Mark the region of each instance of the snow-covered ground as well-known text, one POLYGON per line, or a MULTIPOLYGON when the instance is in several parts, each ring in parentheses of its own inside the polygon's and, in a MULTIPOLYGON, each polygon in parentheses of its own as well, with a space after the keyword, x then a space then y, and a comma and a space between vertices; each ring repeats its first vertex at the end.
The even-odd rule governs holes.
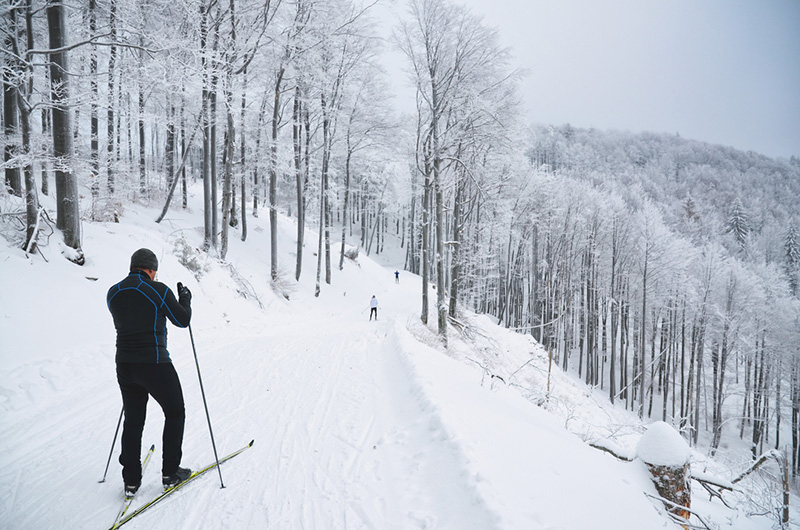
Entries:
MULTIPOLYGON (((160 256, 159 280, 173 287, 180 280, 193 291, 193 333, 217 447, 222 455, 255 439, 253 448, 221 467, 226 488, 220 489, 219 476, 210 473, 126 525, 132 529, 275 529, 632 530, 677 528, 647 494, 656 495, 641 461, 626 463, 589 446, 588 440, 631 452, 645 429, 633 416, 555 368, 548 384, 546 353, 529 338, 498 328, 487 317, 468 317, 476 336, 468 340, 451 328, 451 347, 445 351, 419 319, 421 279, 403 271, 397 284, 392 273, 402 265, 383 255, 383 266, 363 254, 338 272, 336 255, 332 281, 314 298, 317 235, 308 231, 302 280, 294 282, 294 223, 282 216, 279 263, 285 277, 277 293, 269 286, 268 220, 251 218, 247 243, 234 231, 226 264, 197 253, 204 271, 197 277, 179 262, 183 243, 198 247, 203 237, 200 211, 173 211, 159 226, 153 222, 158 207, 128 206, 120 223, 83 223, 86 264, 81 268, 60 257, 56 234, 44 250, 48 262, 0 242, 0 528, 100 529, 110 527, 123 497, 117 444, 106 481, 100 484, 121 406, 114 370, 114 328, 104 300, 107 289, 126 275, 131 252, 145 246, 160 256), (374 293, 380 302, 379 321, 368 322, 368 303, 374 293)), ((189 333, 170 326, 169 349, 183 385, 187 408, 183 465, 196 468, 214 460, 189 333)), ((760 530, 772 528, 772 519, 728 509, 697 491, 693 506, 719 529, 760 530)), ((159 492, 161 412, 151 400, 143 445, 156 444, 156 453, 134 506, 159 492)))

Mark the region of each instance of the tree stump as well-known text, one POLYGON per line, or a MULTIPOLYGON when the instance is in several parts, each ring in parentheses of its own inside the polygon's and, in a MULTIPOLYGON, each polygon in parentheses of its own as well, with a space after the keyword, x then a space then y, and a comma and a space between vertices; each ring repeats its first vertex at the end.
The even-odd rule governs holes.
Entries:
POLYGON ((658 494, 664 499, 668 501, 665 505, 668 511, 685 519, 690 517, 689 509, 691 505, 691 479, 689 458, 690 450, 685 441, 674 428, 664 422, 657 422, 650 425, 637 446, 637 456, 646 464, 658 494))
POLYGON ((667 466, 658 466, 645 463, 651 475, 652 480, 659 495, 674 504, 665 504, 668 511, 685 519, 689 519, 690 515, 688 510, 691 506, 690 471, 690 467, 689 462, 679 468, 667 466))

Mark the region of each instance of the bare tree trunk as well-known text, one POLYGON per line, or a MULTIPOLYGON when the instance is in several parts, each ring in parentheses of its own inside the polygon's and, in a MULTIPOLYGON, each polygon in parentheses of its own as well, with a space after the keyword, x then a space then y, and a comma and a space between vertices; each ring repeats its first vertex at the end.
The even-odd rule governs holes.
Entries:
MULTIPOLYGON (((19 154, 19 132, 17 86, 18 81, 13 79, 14 71, 21 68, 16 59, 6 59, 11 63, 3 70, 3 127, 5 138, 4 158, 5 166, 5 184, 15 196, 22 196, 22 183, 19 163, 11 163, 19 154)), ((16 9, 9 7, 8 12, 9 23, 5 39, 6 49, 11 50, 17 48, 16 42, 19 37, 16 20, 16 9)))
MULTIPOLYGON (((17 103, 20 113, 20 121, 22 137, 22 156, 25 161, 23 168, 26 194, 26 228, 25 249, 27 253, 35 252, 38 226, 39 208, 39 203, 32 162, 31 115, 32 110, 29 104, 29 99, 33 91, 33 75, 32 68, 28 65, 25 69, 24 82, 20 84, 14 92, 18 99, 17 103)), ((24 0, 26 44, 27 51, 33 49, 34 41, 31 0, 24 0)), ((20 56, 20 51, 17 46, 16 55, 20 56)))
POLYGON ((229 0, 229 11, 231 27, 231 48, 224 54, 225 74, 223 81, 223 87, 226 121, 226 127, 224 135, 223 152, 223 184, 221 238, 220 258, 224 260, 227 256, 229 232, 229 226, 235 226, 235 187, 233 173, 233 163, 235 147, 235 137, 233 111, 233 94, 232 90, 233 70, 237 51, 235 1, 229 0))
POLYGON ((428 323, 429 303, 428 297, 430 272, 429 265, 429 240, 431 209, 431 172, 429 154, 429 150, 427 144, 423 147, 424 153, 424 187, 422 213, 422 300, 421 319, 424 325, 428 323))
POLYGON ((218 69, 219 67, 219 62, 216 58, 219 39, 219 24, 214 25, 214 40, 212 48, 212 57, 210 73, 210 84, 209 105, 210 123, 209 148, 210 152, 209 157, 211 188, 211 246, 218 249, 219 225, 218 190, 217 167, 217 94, 219 79, 218 69))
POLYGON ((260 168, 259 160, 261 160, 261 132, 263 128, 264 119, 266 112, 266 105, 269 98, 265 95, 262 100, 258 116, 256 131, 255 156, 256 160, 253 166, 253 193, 252 214, 254 218, 258 218, 258 206, 259 200, 263 195, 264 185, 263 178, 259 170, 260 168))
POLYGON ((331 151, 331 145, 332 139, 330 110, 324 89, 321 94, 321 99, 323 138, 323 146, 321 176, 321 189, 322 187, 321 200, 322 201, 321 210, 322 219, 320 227, 324 234, 324 248, 325 264, 325 283, 330 285, 331 279, 330 252, 330 218, 329 195, 329 167, 331 151))
POLYGON ((319 220, 318 237, 317 260, 316 276, 315 293, 315 297, 319 297, 321 290, 321 275, 323 256, 324 226, 325 220, 325 189, 321 182, 320 188, 319 205, 319 220))
POLYGON ((142 196, 147 195, 146 151, 145 128, 144 116, 145 110, 144 87, 143 88, 144 79, 140 77, 138 91, 138 128, 139 150, 139 176, 140 192, 142 196))
POLYGON ((420 273, 418 249, 417 245, 418 241, 416 223, 416 210, 417 192, 416 187, 418 172, 412 169, 411 173, 411 200, 410 209, 408 217, 408 241, 406 257, 406 268, 415 275, 420 273))
POLYGON ((733 316, 732 312, 736 289, 736 281, 732 276, 728 283, 722 336, 720 345, 712 350, 713 383, 712 410, 712 423, 713 435, 711 445, 711 455, 713 456, 721 441, 722 419, 722 404, 724 397, 724 383, 727 361, 729 355, 730 327, 733 316))
POLYGON ((800 458, 797 457, 800 455, 800 357, 794 355, 792 360, 791 381, 791 406, 792 428, 792 475, 796 477, 798 470, 800 463, 800 458))
MULTIPOLYGON (((46 138, 48 136, 52 136, 51 129, 51 114, 49 108, 43 108, 41 112, 42 138, 46 138)), ((49 184, 48 163, 45 158, 41 163, 41 193, 46 196, 49 195, 49 184)), ((41 149, 44 154, 48 154, 52 151, 52 147, 50 143, 43 140, 41 149)), ((46 98, 46 94, 43 94, 43 98, 46 98)))
POLYGON ((171 95, 168 95, 166 104, 167 110, 166 138, 165 151, 165 160, 166 184, 168 189, 172 187, 173 180, 176 178, 175 171, 176 130, 175 117, 175 107, 171 95))
POLYGON ((271 130, 270 157, 269 184, 269 209, 270 231, 270 249, 271 253, 270 268, 270 276, 273 282, 278 279, 278 251, 277 236, 278 232, 277 221, 277 154, 278 131, 280 116, 280 94, 285 67, 281 66, 277 74, 274 89, 272 123, 271 130))
POLYGON ((302 270, 303 249, 304 243, 305 211, 305 189, 303 176, 302 157, 302 111, 301 90, 299 84, 295 89, 292 119, 294 165, 296 186, 297 210, 296 262, 295 273, 296 280, 299 281, 302 270))
POLYGON ((224 167, 223 184, 222 215, 223 213, 220 258, 224 260, 226 256, 228 248, 229 217, 230 213, 230 204, 232 199, 233 161, 235 140, 234 137, 234 123, 230 105, 226 103, 227 113, 227 130, 225 134, 225 138, 223 156, 223 169, 224 167))
POLYGON ((782 400, 781 391, 782 367, 782 357, 779 356, 777 360, 778 361, 775 380, 776 385, 775 406, 775 449, 780 450, 780 430, 782 417, 781 416, 781 398, 782 400))
MULTIPOLYGON (((96 210, 99 197, 100 184, 99 139, 99 120, 98 116, 99 96, 97 46, 92 43, 90 53, 90 68, 89 74, 91 98, 90 109, 90 155, 92 207, 92 218, 96 220, 98 213, 96 210)), ((97 32, 96 13, 96 0, 89 0, 88 10, 89 20, 89 29, 90 37, 94 38, 97 32)))
MULTIPOLYGON (((23 169, 26 193, 26 236, 24 249, 29 253, 35 250, 36 233, 39 210, 39 204, 37 190, 31 160, 31 139, 30 110, 27 106, 26 102, 20 101, 19 103, 22 139, 22 154, 26 161, 23 169)), ((18 91, 19 100, 23 100, 18 91)))
POLYGON ((642 302, 639 350, 640 369, 639 370, 639 402, 638 415, 643 419, 644 411, 646 380, 646 359, 645 355, 646 347, 647 297, 647 280, 648 258, 646 249, 644 259, 645 259, 642 277, 642 302))
POLYGON ((117 7, 117 0, 109 0, 109 38, 112 44, 109 49, 108 78, 108 94, 107 99, 108 103, 107 114, 107 159, 106 163, 107 171, 107 187, 109 194, 114 194, 116 185, 115 180, 114 166, 115 162, 115 106, 116 102, 115 95, 115 77, 117 50, 116 42, 117 40, 117 23, 116 19, 117 7))
POLYGON ((203 132, 203 160, 202 167, 204 199, 203 203, 204 213, 204 231, 203 250, 208 251, 212 244, 213 235, 212 216, 213 205, 212 200, 212 184, 210 168, 211 160, 209 109, 209 95, 210 76, 208 56, 208 26, 209 6, 205 3, 200 6, 200 46, 202 73, 201 116, 203 132))
MULTIPOLYGON (((145 129, 145 105, 144 86, 145 82, 144 69, 144 51, 140 50, 138 54, 139 61, 138 92, 138 119, 139 175, 139 180, 140 192, 143 197, 147 194, 146 150, 145 129)), ((145 14, 144 7, 140 1, 138 5, 142 28, 145 24, 145 14)), ((143 38, 140 33, 139 44, 143 47, 144 45, 143 38)))
MULTIPOLYGON (((186 108, 185 97, 185 87, 182 82, 181 91, 180 129, 181 147, 181 159, 186 160, 188 146, 186 140, 186 133, 185 112, 186 108)), ((186 209, 188 205, 188 196, 185 164, 183 164, 179 171, 181 182, 182 208, 186 209)))
POLYGON ((610 343, 609 393, 611 403, 614 404, 616 392, 616 368, 617 346, 619 334, 618 325, 619 320, 617 308, 614 304, 620 304, 616 287, 618 267, 619 230, 618 223, 618 217, 614 215, 612 230, 610 284, 609 292, 610 296, 610 332, 611 336, 610 343))
POLYGON ((51 0, 46 9, 48 22, 49 44, 51 50, 58 50, 50 52, 50 68, 54 154, 56 161, 57 226, 63 232, 65 244, 77 252, 68 259, 82 265, 85 259, 81 247, 80 207, 77 180, 72 171, 73 153, 73 134, 69 106, 70 87, 66 32, 66 12, 62 0, 51 0))
POLYGON ((438 335, 443 345, 447 347, 447 312, 444 265, 444 236, 443 231, 444 217, 443 196, 440 172, 440 158, 438 142, 438 126, 434 125, 434 137, 433 180, 435 203, 436 231, 436 255, 435 259, 437 275, 437 309, 438 335))
POLYGON ((240 159, 241 177, 240 182, 241 198, 240 202, 241 206, 241 217, 242 231, 241 240, 245 241, 247 237, 246 192, 247 175, 246 164, 245 118, 246 112, 247 76, 247 66, 242 71, 243 79, 240 118, 240 159))
POLYGON ((457 314, 457 307, 459 292, 459 283, 461 280, 461 241, 462 219, 461 220, 462 210, 463 180, 456 185, 456 192, 454 202, 452 220, 451 265, 449 303, 449 313, 455 317, 457 314))
POLYGON ((348 217, 349 213, 351 169, 352 148, 351 143, 350 131, 348 131, 346 138, 346 153, 345 168, 344 197, 342 215, 342 222, 341 243, 339 265, 339 270, 343 270, 343 265, 345 252, 346 236, 347 227, 349 223, 348 217))

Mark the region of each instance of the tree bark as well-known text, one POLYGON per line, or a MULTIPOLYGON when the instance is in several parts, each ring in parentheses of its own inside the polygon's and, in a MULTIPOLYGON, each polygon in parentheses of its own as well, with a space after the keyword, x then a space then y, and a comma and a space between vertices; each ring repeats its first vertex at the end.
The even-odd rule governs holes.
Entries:
POLYGON ((81 247, 80 207, 77 180, 72 170, 73 156, 73 133, 69 105, 70 87, 68 58, 66 32, 66 16, 65 7, 62 0, 52 0, 46 7, 50 50, 50 68, 54 156, 56 160, 55 178, 56 182, 57 226, 63 233, 65 244, 76 251, 69 259, 78 264, 83 265, 85 259, 81 247))
MULTIPOLYGON (((92 207, 92 218, 96 220, 98 215, 97 209, 99 197, 100 186, 99 133, 99 123, 98 112, 99 102, 98 69, 97 46, 92 43, 90 53, 90 63, 89 74, 91 98, 90 109, 90 156, 92 207)), ((88 8, 90 37, 94 38, 97 32, 96 9, 96 0, 89 0, 88 8)))
POLYGON ((240 183, 241 201, 240 199, 241 209, 241 222, 242 228, 241 241, 245 242, 248 232, 247 228, 246 201, 247 168, 246 161, 246 144, 245 125, 246 105, 247 83, 247 66, 242 71, 243 79, 240 119, 240 172, 241 176, 240 183))
POLYGON ((281 65, 278 71, 274 85, 273 102, 273 109, 271 129, 270 156, 269 181, 269 209, 270 231, 270 278, 275 282, 278 278, 278 242, 277 211, 277 163, 278 165, 277 152, 278 134, 280 115, 280 94, 282 86, 283 77, 285 72, 285 66, 281 65))
POLYGON ((117 0, 109 0, 109 37, 112 44, 109 49, 108 78, 107 138, 107 159, 106 163, 107 171, 107 186, 109 194, 114 195, 116 186, 114 168, 116 151, 115 146, 115 107, 116 103, 115 94, 115 75, 117 52, 117 48, 116 44, 117 36, 116 16, 117 10, 117 0))
POLYGON ((295 88, 292 119, 294 167, 295 172, 297 219, 296 252, 296 257, 295 277, 298 282, 302 272, 303 249, 304 243, 305 213, 305 189, 303 176, 302 149, 302 107, 301 90, 299 85, 295 88))
MULTIPOLYGON (((18 81, 13 78, 14 72, 22 69, 15 59, 9 59, 9 64, 7 68, 3 68, 3 127, 5 138, 4 158, 5 166, 5 186, 11 190, 12 195, 22 196, 22 184, 19 163, 11 163, 19 154, 19 119, 18 112, 17 85, 18 81)), ((16 41, 19 37, 16 20, 16 9, 8 8, 9 24, 5 39, 6 49, 11 50, 18 48, 16 41)))
POLYGON ((213 236, 212 213, 213 209, 212 196, 212 182, 210 169, 211 159, 210 134, 209 106, 210 90, 210 68, 208 58, 208 28, 209 6, 204 3, 200 6, 200 45, 202 76, 201 115, 203 134, 203 160, 202 165, 203 187, 204 231, 203 250, 208 251, 212 245, 213 236))

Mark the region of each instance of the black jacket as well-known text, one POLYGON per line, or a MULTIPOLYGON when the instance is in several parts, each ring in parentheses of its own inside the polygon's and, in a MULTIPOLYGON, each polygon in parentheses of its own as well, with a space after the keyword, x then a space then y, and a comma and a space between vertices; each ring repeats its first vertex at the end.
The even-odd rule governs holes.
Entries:
POLYGON ((107 296, 107 304, 112 315, 117 332, 116 351, 116 362, 141 363, 167 363, 171 362, 167 348, 167 337, 166 322, 167 318, 178 327, 188 327, 191 318, 190 295, 184 295, 179 302, 167 285, 150 279, 144 271, 134 270, 123 280, 109 289, 107 296))

